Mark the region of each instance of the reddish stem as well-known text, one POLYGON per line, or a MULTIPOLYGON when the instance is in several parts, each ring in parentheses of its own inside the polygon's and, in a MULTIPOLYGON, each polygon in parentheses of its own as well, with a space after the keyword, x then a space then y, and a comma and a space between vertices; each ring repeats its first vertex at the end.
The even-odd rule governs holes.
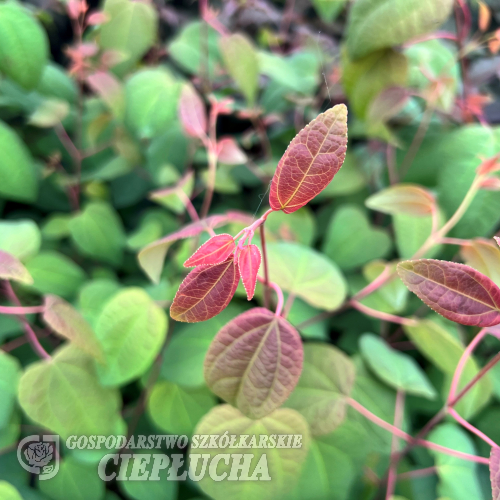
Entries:
POLYGON ((366 306, 355 300, 351 300, 350 303, 352 307, 363 313, 367 315, 383 321, 388 321, 394 323, 403 325, 412 326, 416 324, 415 320, 394 315, 375 310, 367 306, 366 306))
POLYGON ((263 264, 264 272, 264 307, 269 308, 270 299, 269 294, 270 291, 269 286, 270 286, 269 277, 268 262, 266 245, 264 224, 262 223, 260 226, 260 231, 261 247, 263 264))
POLYGON ((461 425, 472 433, 476 435, 488 444, 494 448, 498 448, 498 445, 492 440, 478 429, 461 417, 456 410, 452 408, 448 408, 448 413, 461 425))
MULTIPOLYGON (((394 457, 398 449, 398 437, 393 433, 391 447, 391 458, 388 476, 387 485, 386 500, 391 500, 394 492, 397 480, 397 462, 394 457)), ((398 390, 397 392, 395 408, 394 425, 397 429, 401 428, 404 414, 404 410, 405 394, 402 390, 398 390)))
POLYGON ((466 460, 487 465, 489 465, 489 459, 487 458, 469 454, 455 450, 421 439, 416 439, 389 423, 378 417, 356 401, 348 397, 347 403, 354 409, 371 421, 380 427, 394 434, 408 442, 449 455, 466 460))
POLYGON ((18 307, 4 306, 0 306, 0 314, 13 315, 19 315, 32 314, 43 313, 45 309, 45 306, 41 305, 42 306, 18 307))

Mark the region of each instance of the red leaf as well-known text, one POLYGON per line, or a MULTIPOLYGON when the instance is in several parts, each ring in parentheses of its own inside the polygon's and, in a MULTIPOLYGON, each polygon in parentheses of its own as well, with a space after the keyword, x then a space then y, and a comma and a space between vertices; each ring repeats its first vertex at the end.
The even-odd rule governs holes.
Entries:
POLYGON ((205 137, 207 129, 207 122, 205 106, 202 100, 193 88, 189 85, 184 85, 179 101, 179 118, 186 133, 191 136, 200 138, 205 137))
POLYGON ((229 212, 226 214, 221 214, 213 215, 201 220, 194 222, 175 232, 167 236, 148 245, 139 252, 138 256, 139 264, 153 282, 159 282, 165 256, 172 243, 179 240, 195 236, 210 228, 215 228, 239 218, 248 219, 243 213, 237 212, 229 212))
POLYGON ((471 267, 461 264, 430 259, 407 261, 398 264, 398 272, 405 285, 432 309, 450 320, 466 325, 485 327, 492 326, 500 323, 500 290, 493 281, 471 267))
POLYGON ((237 406, 240 411, 251 418, 262 418, 276 409, 286 400, 296 386, 302 370, 303 358, 303 349, 300 337, 296 330, 284 319, 263 308, 254 308, 236 317, 219 331, 211 345, 205 360, 205 378, 210 389, 225 401, 237 406))
POLYGON ((170 315, 175 320, 185 322, 198 322, 207 320, 215 316, 227 307, 236 290, 240 277, 237 264, 232 257, 221 263, 211 266, 200 266, 191 271, 181 284, 170 309, 170 315))
POLYGON ((200 247, 184 264, 185 267, 193 267, 207 265, 212 265, 220 263, 226 260, 235 250, 235 243, 233 237, 228 234, 220 234, 211 238, 200 247))
POLYGON ((254 295, 258 272, 261 262, 261 254, 259 248, 255 245, 251 244, 244 247, 241 251, 238 258, 238 264, 241 275, 242 281, 246 291, 248 300, 252 299, 254 295))
POLYGON ((493 500, 500 500, 500 448, 493 447, 491 451, 490 460, 490 476, 493 495, 493 500))
POLYGON ((342 103, 328 110, 309 123, 292 141, 278 164, 277 169, 273 178, 270 193, 270 205, 273 210, 282 210, 286 213, 292 213, 305 205, 329 184, 344 162, 347 145, 347 108, 342 103))

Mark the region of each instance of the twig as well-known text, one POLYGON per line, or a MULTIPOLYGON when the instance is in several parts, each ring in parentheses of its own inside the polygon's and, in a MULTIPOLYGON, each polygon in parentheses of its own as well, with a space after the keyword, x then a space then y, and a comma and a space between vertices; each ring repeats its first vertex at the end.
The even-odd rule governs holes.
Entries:
MULTIPOLYGON (((397 462, 393 458, 398 448, 398 437, 393 433, 391 447, 391 457, 388 475, 386 498, 386 500, 391 500, 395 489, 397 478, 397 462)), ((397 392, 395 408, 394 425, 397 428, 401 428, 404 414, 404 408, 405 394, 403 390, 398 390, 397 392)))

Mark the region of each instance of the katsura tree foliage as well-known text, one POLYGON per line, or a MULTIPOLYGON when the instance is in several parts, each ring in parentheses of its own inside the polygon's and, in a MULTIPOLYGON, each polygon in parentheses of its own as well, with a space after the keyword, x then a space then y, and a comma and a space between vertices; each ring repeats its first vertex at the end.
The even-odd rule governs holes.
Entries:
MULTIPOLYGON (((0 498, 9 500, 226 499, 360 500, 500 499, 500 249, 494 240, 500 228, 500 133, 497 125, 499 28, 500 8, 491 0, 356 0, 177 2, 68 0, 44 6, 10 1, 0 4, 0 454, 0 498), (256 464, 264 456, 270 481, 217 481, 192 469, 186 481, 170 481, 166 466, 155 481, 100 480, 97 466, 107 453, 141 453, 145 472, 152 473, 155 453, 184 455, 183 472, 188 473, 189 458, 201 452, 211 459, 220 453, 249 454, 256 464), (51 433, 61 436, 60 471, 44 482, 18 465, 17 445, 26 435, 51 433), (135 450, 72 448, 65 441, 72 436, 186 436, 188 447, 135 450), (231 437, 240 436, 270 444, 276 435, 299 435, 300 447, 238 448, 231 437), (208 436, 224 446, 200 450, 198 435, 208 436)), ((231 473, 232 464, 219 459, 217 474, 231 473)), ((129 476, 136 457, 120 473, 129 476)))

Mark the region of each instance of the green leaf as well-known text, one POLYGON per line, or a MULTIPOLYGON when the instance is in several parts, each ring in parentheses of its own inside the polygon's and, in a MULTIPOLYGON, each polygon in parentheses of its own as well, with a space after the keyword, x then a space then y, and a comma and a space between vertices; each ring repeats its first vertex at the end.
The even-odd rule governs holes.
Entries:
POLYGON ((316 231, 316 221, 313 213, 308 207, 304 207, 290 214, 280 211, 274 212, 266 221, 266 241, 272 242, 283 241, 297 242, 309 247, 313 242, 316 231))
POLYGON ((304 361, 302 374, 296 387, 284 406, 296 410, 303 415, 309 425, 312 436, 328 434, 336 429, 344 420, 346 412, 346 399, 350 394, 354 384, 355 376, 355 368, 350 359, 341 351, 326 344, 306 343, 304 347, 304 361))
MULTIPOLYGON (((155 8, 148 1, 116 0, 106 0, 104 4, 104 11, 110 20, 102 25, 100 31, 99 43, 102 49, 118 51, 126 57, 125 62, 127 67, 138 61, 154 44, 157 36, 158 16, 155 8)), ((122 62, 119 67, 124 67, 122 62)))
MULTIPOLYGON (((407 259, 411 258, 429 237, 432 230, 432 216, 423 217, 421 216, 414 216, 403 214, 392 215, 396 244, 400 258, 407 259)), ((425 254, 425 258, 431 258, 435 256, 440 252, 442 245, 436 245, 425 254)))
MULTIPOLYGON (((435 160, 431 163, 438 173, 438 184, 437 188, 439 203, 448 218, 456 211, 473 181, 477 168, 481 162, 481 157, 490 158, 498 152, 499 141, 494 130, 478 125, 462 126, 451 133, 444 134, 434 148, 435 160)), ((496 226, 500 209, 500 192, 480 190, 477 194, 465 214, 452 231, 451 235, 460 238, 469 238, 490 235, 496 226)))
POLYGON ((69 223, 74 216, 71 214, 58 213, 54 213, 50 215, 45 220, 41 229, 42 235, 44 239, 51 240, 58 240, 69 236, 70 234, 69 223))
POLYGON ((377 336, 372 334, 364 334, 360 340, 360 350, 365 361, 375 374, 384 382, 392 387, 413 395, 420 396, 429 399, 436 399, 437 393, 425 374, 413 358, 390 347, 384 340, 377 336))
POLYGON ((12 485, 6 481, 0 481, 0 497, 4 500, 23 500, 23 499, 17 489, 12 485))
MULTIPOLYGON (((312 306, 331 311, 339 307, 343 302, 347 292, 345 279, 334 263, 318 252, 308 247, 294 243, 271 243, 267 247, 270 280, 277 283, 282 289, 301 298, 312 306)), ((263 276, 263 265, 259 273, 263 276)))
POLYGON ((470 266, 490 278, 498 287, 500 284, 500 250, 497 244, 491 240, 487 240, 480 238, 469 240, 470 243, 461 247, 460 254, 465 264, 470 266))
POLYGON ((41 243, 41 235, 37 225, 30 219, 10 221, 0 219, 0 249, 12 255, 22 261, 34 255, 39 251, 41 243))
POLYGON ((288 57, 268 52, 262 51, 259 54, 259 63, 262 73, 290 91, 305 94, 312 94, 315 90, 319 82, 320 61, 318 57, 317 53, 306 51, 296 53, 288 57))
POLYGON ((121 398, 117 390, 102 387, 96 375, 93 360, 73 346, 62 347, 50 360, 44 360, 31 364, 22 376, 19 383, 19 403, 29 418, 38 424, 59 434, 64 440, 71 435, 105 435, 114 434, 120 415, 121 398))
POLYGON ((214 337, 221 328, 232 319, 246 310, 238 304, 230 303, 228 307, 217 316, 207 321, 180 326, 169 343, 165 352, 161 369, 161 376, 167 380, 186 388, 198 388, 204 386, 205 382, 203 373, 205 356, 214 337))
POLYGON ((134 74, 127 82, 125 86, 126 104, 126 122, 140 138, 151 138, 167 132, 169 126, 177 116, 177 103, 179 98, 181 86, 166 68, 156 68, 154 69, 145 69, 134 74))
POLYGON ((96 327, 96 334, 103 348, 106 361, 106 365, 97 365, 97 369, 101 382, 105 385, 121 385, 136 378, 145 372, 151 364, 158 353, 166 337, 168 323, 166 313, 153 302, 143 289, 135 288, 129 288, 117 293, 105 306, 99 317, 96 327))
MULTIPOLYGON (((132 471, 138 460, 142 460, 141 464, 150 480, 126 480, 117 482, 121 490, 125 492, 125 497, 135 500, 156 500, 160 499, 173 500, 178 498, 177 493, 179 482, 168 477, 171 471, 171 467, 157 469, 158 461, 164 457, 161 455, 149 453, 143 450, 135 450, 134 455, 145 456, 135 458, 129 461, 126 471, 126 477, 130 478, 132 471), (157 474, 158 479, 152 479, 153 473, 157 474)), ((108 498, 107 496, 105 500, 119 500, 123 497, 119 497, 108 498)), ((182 469, 177 474, 182 476, 182 469)), ((138 475, 142 475, 141 471, 138 475)))
POLYGON ((199 75, 208 70, 210 78, 213 78, 216 66, 220 61, 220 56, 218 46, 219 34, 205 23, 199 22, 193 22, 186 25, 174 40, 169 45, 168 49, 171 56, 177 64, 190 73, 199 75))
POLYGON ((40 253, 26 262, 26 267, 34 280, 34 284, 30 287, 42 294, 52 294, 67 298, 73 297, 85 280, 85 274, 82 269, 71 260, 65 256, 55 251, 45 251, 40 253))
POLYGON ((449 45, 447 45, 440 40, 429 40, 417 44, 413 44, 408 47, 405 52, 409 60, 409 85, 423 91, 432 92, 435 87, 432 81, 428 80, 428 76, 440 81, 440 91, 435 102, 440 109, 446 112, 450 112, 452 108, 458 88, 460 75, 459 65, 456 61, 457 57, 456 51, 450 50, 449 45))
POLYGON ((76 103, 78 93, 75 82, 67 74, 62 67, 50 61, 44 68, 41 79, 36 89, 37 92, 46 97, 53 97, 65 100, 70 103, 76 103))
POLYGON ((79 291, 78 306, 85 319, 89 322, 91 326, 95 328, 98 318, 105 305, 120 289, 120 285, 118 282, 108 279, 102 278, 87 282, 79 291))
MULTIPOLYGON (((207 473, 198 483, 203 492, 213 498, 237 498, 241 500, 273 500, 284 497, 296 484, 309 447, 310 441, 307 424, 301 415, 293 410, 285 408, 279 409, 266 417, 256 420, 246 417, 238 410, 228 405, 219 405, 210 411, 201 421, 195 430, 194 434, 205 434, 216 437, 217 443, 223 434, 236 435, 236 444, 240 435, 248 435, 247 443, 254 439, 259 443, 262 436, 268 440, 272 434, 292 434, 301 436, 301 447, 293 448, 249 448, 244 450, 245 454, 251 455, 251 462, 249 474, 250 476, 258 464, 263 465, 268 462, 264 469, 268 474, 256 474, 256 479, 270 477, 272 480, 254 480, 245 482, 245 487, 241 488, 242 482, 225 480, 215 481, 207 473)), ((239 453, 243 451, 235 447, 217 448, 196 448, 192 444, 190 452, 191 459, 194 454, 207 454, 211 457, 220 453, 239 453)), ((221 459, 217 468, 218 474, 230 473, 232 461, 226 463, 221 459)))
POLYGON ((92 328, 77 310, 63 299, 53 295, 47 295, 45 298, 45 309, 43 315, 44 320, 50 328, 64 338, 69 340, 80 349, 100 361, 104 359, 101 347, 92 328))
POLYGON ((122 224, 118 215, 110 205, 104 202, 90 202, 84 210, 72 219, 69 224, 70 233, 74 242, 83 255, 95 258, 111 264, 119 264, 122 259, 123 247, 125 243, 125 236, 122 224))
POLYGON ((60 123, 68 114, 70 110, 69 105, 66 101, 53 98, 43 100, 30 117, 29 117, 28 123, 31 125, 42 128, 51 128, 60 123))
POLYGON ((347 47, 352 58, 358 59, 376 50, 399 45, 411 39, 437 29, 449 17, 453 4, 453 0, 443 0, 437 3, 432 0, 358 0, 353 5, 349 15, 347 31, 347 47))
POLYGON ((347 0, 311 0, 314 7, 323 21, 330 23, 335 19, 342 10, 346 4, 347 0))
MULTIPOLYGON (((34 201, 37 195, 38 187, 38 174, 29 151, 15 132, 8 126, 4 122, 0 121, 0 148, 2 151, 0 158, 0 196, 10 200, 30 202, 34 201)), ((0 4, 0 20, 1 18, 1 9, 6 6, 11 4, 0 4)))
POLYGON ((210 409, 216 405, 216 399, 214 395, 205 388, 192 389, 184 388, 172 383, 165 381, 160 381, 152 388, 148 401, 148 412, 154 424, 162 430, 172 434, 187 435, 191 436, 196 426, 200 420, 210 409))
POLYGON ((0 429, 4 427, 9 423, 16 399, 18 382, 21 372, 21 368, 17 359, 2 351, 0 351, 0 398, 2 402, 0 406, 0 429))
MULTIPOLYGON (((439 478, 438 495, 444 498, 449 498, 455 500, 469 500, 471 499, 486 500, 481 487, 478 471, 478 464, 445 454, 430 450, 429 451, 435 457, 437 472, 439 478)), ((464 430, 452 423, 442 424, 431 432, 428 439, 432 442, 455 450, 474 455, 476 454, 475 447, 471 439, 464 430)))
POLYGON ((371 227, 364 210, 354 205, 344 205, 336 211, 328 227, 323 247, 323 252, 338 264, 341 269, 352 269, 360 266, 372 260, 384 257, 389 251, 391 247, 391 241, 386 231, 380 228, 371 227))
POLYGON ((0 5, 0 71, 26 89, 33 89, 39 82, 48 59, 49 47, 47 36, 45 32, 33 15, 21 4, 15 2, 5 2, 0 5))
POLYGON ((406 57, 402 54, 393 50, 383 50, 372 53, 361 59, 354 61, 349 58, 347 51, 343 50, 341 59, 343 74, 342 82, 346 93, 350 100, 351 106, 357 116, 361 119, 366 119, 372 101, 384 90, 393 86, 405 86, 408 66, 406 57))
POLYGON ((369 452, 366 430, 357 422, 345 420, 333 433, 312 439, 309 451, 297 487, 288 497, 292 500, 346 500, 352 497, 352 488, 361 471, 369 452))
MULTIPOLYGON (((421 353, 431 362, 451 378, 464 351, 462 343, 446 329, 434 320, 420 320, 416 326, 404 326, 405 331, 421 353)), ((458 404, 456 408, 464 418, 469 418, 480 411, 488 403, 492 390, 492 385, 489 377, 484 377, 458 404)), ((458 389, 459 391, 476 376, 479 371, 476 361, 470 357, 465 366, 458 389)))
POLYGON ((73 500, 101 500, 104 498, 105 484, 99 477, 95 468, 78 462, 73 457, 69 456, 60 462, 60 468, 58 472, 53 478, 44 481, 40 481, 40 490, 49 497, 54 500, 66 500, 70 498, 73 500))
POLYGON ((254 105, 258 86, 259 70, 257 53, 251 41, 244 35, 238 33, 220 38, 219 43, 220 52, 225 65, 228 72, 244 95, 250 108, 254 105))

